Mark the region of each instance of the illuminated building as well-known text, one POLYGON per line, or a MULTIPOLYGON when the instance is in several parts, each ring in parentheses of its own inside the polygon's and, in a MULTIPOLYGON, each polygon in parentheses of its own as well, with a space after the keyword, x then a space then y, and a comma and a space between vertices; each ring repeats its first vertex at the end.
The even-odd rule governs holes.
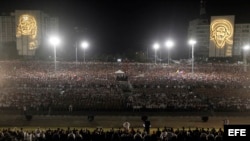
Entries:
POLYGON ((23 56, 33 56, 35 55, 38 48, 44 46, 42 45, 46 43, 43 43, 49 35, 51 33, 57 33, 58 31, 58 20, 57 18, 53 18, 49 16, 41 11, 35 10, 16 10, 16 11, 12 13, 9 15, 1 15, 0 18, 0 48, 12 47, 14 46, 17 50, 18 55, 23 56))
POLYGON ((195 55, 200 58, 217 57, 238 57, 242 56, 242 48, 245 44, 249 44, 250 42, 250 23, 234 23, 234 18, 238 18, 233 15, 220 16, 214 15, 216 16, 206 17, 204 10, 204 5, 202 5, 201 8, 203 12, 202 15, 200 12, 200 17, 189 22, 188 33, 188 39, 192 38, 196 39, 197 43, 195 49, 195 55))
POLYGON ((232 57, 233 55, 233 45, 234 27, 234 17, 233 15, 231 16, 213 16, 211 17, 210 28, 210 34, 209 53, 209 57, 232 57))
MULTIPOLYGON (((209 22, 207 17, 206 16, 205 4, 203 0, 201 0, 200 7, 200 17, 189 22, 188 33, 188 38, 186 39, 191 39, 191 38, 196 40, 197 41, 196 46, 194 49, 195 53, 195 56, 202 57, 207 57, 208 55, 209 35, 209 22)), ((191 56, 191 47, 189 51, 189 56, 191 56)))
MULTIPOLYGON (((209 34, 209 30, 210 26, 208 24, 208 20, 204 19, 197 19, 195 20, 189 22, 188 34, 188 38, 186 39, 190 39, 192 38, 196 40, 197 41, 196 46, 194 49, 195 53, 195 56, 203 57, 207 57, 208 56, 209 46, 209 39, 210 35, 209 34)), ((189 55, 191 55, 191 50, 190 48, 189 55)))

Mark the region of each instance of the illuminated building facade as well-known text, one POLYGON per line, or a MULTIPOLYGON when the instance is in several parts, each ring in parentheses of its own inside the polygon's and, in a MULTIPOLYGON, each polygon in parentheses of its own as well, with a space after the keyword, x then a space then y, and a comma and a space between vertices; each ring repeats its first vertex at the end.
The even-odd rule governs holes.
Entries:
POLYGON ((250 44, 250 23, 245 23, 237 24, 239 23, 234 23, 234 18, 238 18, 233 15, 229 15, 227 16, 214 16, 210 17, 210 22, 204 23, 206 22, 199 22, 197 21, 202 21, 202 19, 196 19, 192 21, 189 22, 188 35, 188 39, 193 38, 197 40, 197 43, 195 47, 195 54, 196 56, 205 58, 210 57, 238 57, 243 55, 242 52, 242 47, 247 44, 250 44))
POLYGON ((48 37, 50 33, 58 33, 58 19, 49 17, 48 15, 40 11, 36 10, 16 10, 16 11, 12 13, 8 16, 0 16, 0 44, 2 48, 9 44, 10 43, 15 43, 16 48, 19 55, 24 56, 34 56, 36 52, 36 51, 43 43, 43 41, 46 41, 46 37, 48 37))
POLYGON ((207 17, 205 8, 206 0, 200 0, 200 17, 189 22, 188 33, 188 39, 192 38, 196 40, 197 42, 194 49, 195 53, 194 54, 195 56, 200 58, 217 57, 240 57, 243 55, 242 50, 243 46, 250 43, 250 23, 236 23, 234 20, 238 18, 233 15, 215 16, 207 17))
MULTIPOLYGON (((194 55, 202 58, 206 58, 208 56, 209 48, 209 29, 210 25, 209 27, 208 20, 206 19, 196 19, 194 20, 189 22, 188 35, 188 39, 194 38, 197 42, 194 49, 195 53, 194 55)), ((191 56, 191 48, 189 48, 189 56, 191 56)))
POLYGON ((234 27, 234 16, 213 16, 212 18, 211 16, 210 31, 210 36, 209 53, 209 57, 232 57, 233 53, 233 45, 234 27))
MULTIPOLYGON (((194 55, 199 57, 201 58, 205 58, 208 56, 209 46, 209 26, 210 28, 208 19, 206 15, 205 4, 206 6, 206 1, 202 0, 200 2, 200 13, 199 18, 193 20, 189 22, 188 33, 188 39, 195 39, 197 42, 194 49, 195 52, 194 55)), ((189 59, 191 55, 191 48, 189 48, 189 59)))

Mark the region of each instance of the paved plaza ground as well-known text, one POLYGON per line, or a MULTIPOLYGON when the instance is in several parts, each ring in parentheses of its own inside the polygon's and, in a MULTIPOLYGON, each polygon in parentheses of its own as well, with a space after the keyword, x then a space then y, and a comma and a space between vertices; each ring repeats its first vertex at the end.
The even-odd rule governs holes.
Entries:
MULTIPOLYGON (((143 122, 140 116, 107 116, 102 115, 93 117, 95 118, 91 121, 88 120, 88 116, 63 116, 59 115, 55 116, 41 115, 34 115, 31 120, 27 120, 24 115, 0 115, 0 127, 14 127, 35 128, 39 127, 44 128, 55 128, 59 127, 64 128, 68 127, 85 128, 93 128, 100 127, 108 129, 109 128, 118 128, 122 127, 123 122, 127 121, 131 123, 131 127, 138 128, 142 128, 143 122)), ((199 128, 217 128, 215 129, 223 128, 223 120, 228 119, 231 124, 250 124, 250 116, 214 116, 208 117, 208 121, 204 122, 200 116, 148 116, 148 120, 150 120, 152 128, 163 128, 164 126, 168 127, 177 128, 183 128, 181 127, 190 128, 188 127, 194 128, 198 127, 199 128)))

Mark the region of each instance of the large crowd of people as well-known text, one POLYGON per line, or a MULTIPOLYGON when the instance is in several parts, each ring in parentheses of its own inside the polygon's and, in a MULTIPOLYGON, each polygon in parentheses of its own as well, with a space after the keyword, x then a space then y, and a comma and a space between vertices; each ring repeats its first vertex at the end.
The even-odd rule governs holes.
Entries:
POLYGON ((189 128, 180 128, 174 129, 165 127, 161 129, 159 128, 151 132, 153 133, 148 133, 141 129, 136 129, 132 128, 128 130, 121 128, 116 129, 112 128, 105 131, 101 128, 97 128, 92 131, 86 128, 82 129, 78 129, 74 128, 72 129, 68 127, 67 129, 60 128, 54 129, 44 129, 38 128, 34 130, 26 130, 22 128, 9 128, 0 130, 0 140, 3 141, 223 141, 223 136, 224 132, 223 129, 206 128, 208 129, 200 128, 191 129, 189 128))
POLYGON ((55 62, 37 61, 0 61, 0 110, 19 110, 25 112, 30 110, 52 114, 57 111, 67 111, 71 112, 78 111, 123 111, 147 110, 166 111, 202 111, 206 110, 221 111, 234 111, 241 112, 250 110, 250 97, 248 94, 250 89, 249 78, 249 74, 243 70, 243 66, 239 64, 219 63, 199 63, 195 64, 194 73, 191 73, 191 65, 183 63, 179 64, 162 64, 140 63, 116 62, 89 62, 85 63, 65 62, 57 62, 55 70, 55 62), (125 74, 116 74, 116 70, 122 70, 125 74))
MULTIPOLYGON (((128 112, 139 111, 171 111, 200 112, 209 110, 220 112, 244 112, 250 110, 250 97, 248 93, 250 92, 249 73, 243 70, 243 66, 239 64, 219 63, 199 63, 195 64, 194 73, 191 73, 191 65, 183 63, 179 64, 161 64, 139 63, 115 62, 89 62, 85 63, 65 62, 57 62, 55 70, 55 62, 39 61, 0 61, 0 111, 20 111, 24 113, 32 111, 45 114, 55 114, 56 112, 69 113, 88 111, 124 111, 128 112), (115 74, 116 70, 122 70, 124 73, 115 74)), ((0 129, 0 140, 41 141, 66 141, 70 140, 75 141, 160 141, 223 141, 223 129, 193 129, 174 129, 166 127, 162 129, 153 130, 149 133, 134 128, 126 129, 121 128, 117 129, 112 128, 106 131, 101 128, 98 128, 92 131, 88 129, 64 129, 60 128, 56 129, 37 129, 33 131, 29 130, 13 128, 4 128, 0 129)))

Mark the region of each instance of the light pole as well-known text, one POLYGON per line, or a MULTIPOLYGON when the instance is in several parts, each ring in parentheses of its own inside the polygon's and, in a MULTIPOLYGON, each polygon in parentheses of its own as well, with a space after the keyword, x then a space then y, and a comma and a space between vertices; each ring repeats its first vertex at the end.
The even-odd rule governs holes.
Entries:
POLYGON ((192 63, 192 75, 194 72, 194 46, 196 43, 196 41, 192 39, 190 41, 189 39, 189 44, 191 44, 192 48, 192 61, 191 59, 192 63))
POLYGON ((155 65, 156 63, 157 51, 159 48, 159 44, 157 43, 156 42, 153 46, 153 47, 155 51, 155 65))
POLYGON ((170 54, 170 49, 174 46, 174 42, 170 40, 166 41, 166 44, 165 44, 168 50, 168 64, 169 66, 170 54))
POLYGON ((77 40, 75 45, 76 49, 75 47, 76 51, 75 49, 76 53, 76 57, 75 55, 76 63, 76 69, 77 67, 77 54, 78 56, 77 51, 77 40))
POLYGON ((82 42, 81 47, 82 45, 84 56, 84 65, 85 63, 85 50, 88 48, 89 44, 85 41, 86 42, 82 42))
POLYGON ((54 67, 56 73, 56 48, 57 46, 60 42, 59 38, 55 36, 52 37, 51 36, 49 40, 50 42, 53 46, 54 50, 54 61, 55 69, 54 67))
POLYGON ((247 61, 246 57, 248 52, 246 52, 250 49, 249 45, 247 45, 243 47, 243 58, 244 68, 244 72, 247 72, 247 61))

